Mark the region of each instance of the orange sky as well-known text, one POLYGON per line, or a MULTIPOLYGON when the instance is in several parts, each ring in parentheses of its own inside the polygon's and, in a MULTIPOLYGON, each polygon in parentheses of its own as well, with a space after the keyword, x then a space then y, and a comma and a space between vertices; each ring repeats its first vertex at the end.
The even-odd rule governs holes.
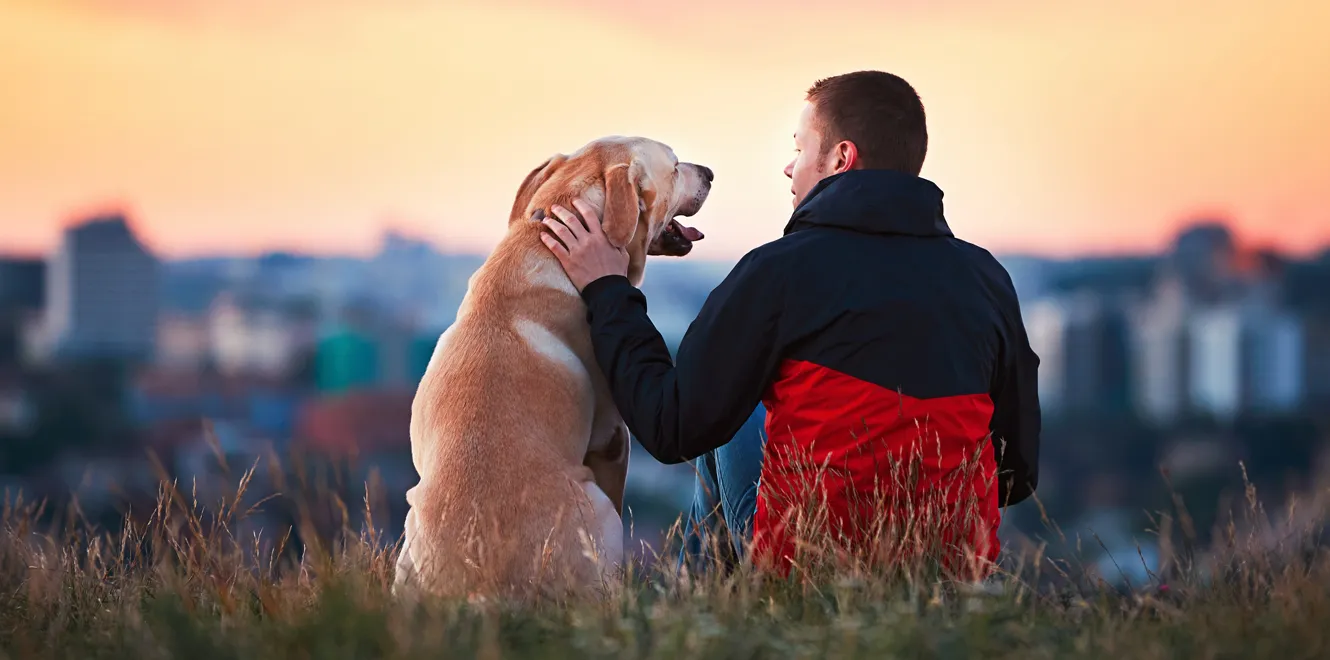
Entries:
POLYGON ((361 252, 374 248, 385 222, 422 234, 454 250, 487 249, 500 237, 517 182, 547 156, 609 133, 641 134, 670 143, 682 158, 710 165, 718 174, 711 200, 694 223, 708 235, 693 254, 729 260, 778 235, 791 209, 785 166, 804 89, 817 77, 860 68, 879 68, 902 74, 918 88, 929 111, 931 146, 924 174, 945 189, 948 218, 959 235, 993 249, 1064 254, 1159 248, 1189 215, 1216 210, 1233 217, 1243 238, 1300 252, 1330 241, 1330 2, 1212 0, 827 2, 815 12, 810 1, 553 2, 421 0, 0 0, 0 253, 51 247, 62 224, 81 210, 123 203, 155 250, 178 255, 274 247, 361 252))

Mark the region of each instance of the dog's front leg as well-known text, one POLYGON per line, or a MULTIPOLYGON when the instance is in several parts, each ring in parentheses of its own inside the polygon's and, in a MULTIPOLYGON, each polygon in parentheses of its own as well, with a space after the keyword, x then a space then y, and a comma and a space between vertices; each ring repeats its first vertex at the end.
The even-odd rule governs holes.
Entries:
POLYGON ((619 515, 623 516, 623 500, 630 449, 630 435, 626 425, 621 422, 615 426, 609 441, 602 445, 593 444, 584 459, 584 465, 591 469, 597 484, 610 499, 619 515))

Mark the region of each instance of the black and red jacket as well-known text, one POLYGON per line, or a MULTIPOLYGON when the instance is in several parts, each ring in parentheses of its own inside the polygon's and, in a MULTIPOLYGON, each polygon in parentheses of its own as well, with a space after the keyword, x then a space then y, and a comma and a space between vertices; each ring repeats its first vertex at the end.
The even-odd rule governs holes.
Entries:
POLYGON ((833 514, 844 517, 873 515, 855 508, 864 492, 899 480, 883 474, 891 460, 924 449, 916 488, 954 486, 959 464, 977 456, 979 472, 969 471, 952 502, 968 497, 968 540, 982 558, 996 558, 999 507, 1025 500, 1036 489, 1041 418, 1036 388, 1038 358, 1030 348, 1011 277, 988 251, 954 237, 943 216, 942 190, 926 179, 883 170, 855 170, 831 176, 818 183, 793 213, 781 238, 750 251, 710 295, 679 345, 675 361, 647 315, 646 298, 622 276, 603 277, 583 289, 597 359, 608 380, 618 409, 641 445, 657 460, 670 464, 691 460, 729 441, 760 401, 767 408, 766 449, 753 528, 754 551, 785 558, 791 551, 776 493, 789 491, 821 469, 820 492, 833 514))

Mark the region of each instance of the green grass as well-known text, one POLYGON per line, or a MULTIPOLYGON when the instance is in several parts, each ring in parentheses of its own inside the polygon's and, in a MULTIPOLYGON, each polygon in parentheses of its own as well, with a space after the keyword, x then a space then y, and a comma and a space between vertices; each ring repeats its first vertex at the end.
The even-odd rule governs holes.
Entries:
MULTIPOLYGON (((61 516, 59 527, 37 530, 42 505, 7 497, 0 543, 0 657, 253 659, 261 657, 326 658, 727 658, 902 657, 1307 658, 1330 657, 1330 558, 1319 543, 1320 515, 1290 527, 1266 514, 1250 489, 1244 507, 1216 532, 1214 547, 1198 550, 1182 507, 1160 514, 1158 530, 1166 559, 1149 583, 1116 588, 1077 564, 1074 557, 1051 560, 1047 544, 1035 544, 1003 559, 1002 589, 973 590, 915 571, 881 574, 854 563, 830 564, 781 582, 745 567, 727 575, 714 571, 684 582, 664 568, 631 567, 621 593, 607 602, 546 602, 524 605, 481 600, 401 602, 390 597, 395 544, 349 528, 306 545, 298 555, 279 537, 266 544, 230 532, 254 507, 242 506, 252 470, 218 506, 206 507, 164 482, 156 509, 138 517, 120 534, 100 533, 77 523, 78 515, 61 516)), ((1048 522, 1054 544, 1076 546, 1048 522)), ((339 500, 324 507, 346 510, 339 500)))

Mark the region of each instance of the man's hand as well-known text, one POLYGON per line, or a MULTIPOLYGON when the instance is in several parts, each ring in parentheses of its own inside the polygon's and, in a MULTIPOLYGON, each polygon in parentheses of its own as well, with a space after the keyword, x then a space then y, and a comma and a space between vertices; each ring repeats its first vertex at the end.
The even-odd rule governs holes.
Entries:
POLYGON ((581 200, 577 200, 572 203, 586 221, 585 227, 575 214, 556 204, 551 210, 555 217, 546 217, 542 222, 549 232, 542 232, 541 239, 556 256, 579 293, 591 282, 608 275, 626 275, 630 257, 625 250, 612 245, 603 232, 600 221, 594 209, 581 200))

